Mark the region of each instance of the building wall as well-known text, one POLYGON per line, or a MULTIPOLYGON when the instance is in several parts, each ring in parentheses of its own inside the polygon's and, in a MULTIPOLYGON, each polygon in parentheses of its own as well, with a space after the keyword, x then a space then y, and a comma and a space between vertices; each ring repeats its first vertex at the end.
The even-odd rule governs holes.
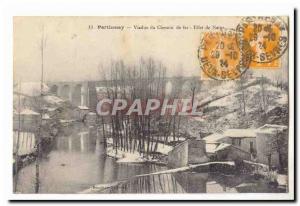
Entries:
POLYGON ((236 147, 238 147, 243 150, 249 152, 250 152, 250 142, 253 142, 253 147, 256 152, 256 138, 235 138, 226 137, 217 142, 229 143, 227 144, 232 144, 236 147), (239 139, 241 140, 241 145, 233 144, 234 141, 238 142, 236 141, 239 139))
MULTIPOLYGON (((269 160, 268 155, 271 154, 271 166, 274 166, 279 167, 279 156, 278 152, 273 148, 277 146, 275 144, 275 146, 271 144, 277 137, 275 136, 278 134, 258 133, 257 134, 257 161, 264 164, 268 165, 269 163, 268 158, 269 160)), ((281 134, 279 138, 282 138, 283 142, 285 142, 285 144, 280 145, 283 157, 284 163, 288 164, 287 163, 288 143, 288 135, 286 130, 285 132, 281 134)))
POLYGON ((232 146, 230 146, 222 150, 216 152, 217 156, 217 159, 220 160, 236 161, 237 160, 250 160, 251 158, 251 154, 248 152, 244 151, 239 148, 232 146))
POLYGON ((237 140, 240 139, 241 143, 240 145, 234 144, 233 145, 240 148, 241 149, 248 152, 251 152, 250 149, 250 145, 251 141, 253 143, 253 147, 254 151, 253 152, 256 152, 256 138, 231 138, 232 143, 237 140))
POLYGON ((205 144, 206 144, 204 140, 191 140, 189 141, 188 150, 188 164, 197 164, 207 162, 209 161, 209 158, 207 157, 205 144))
POLYGON ((186 141, 176 146, 173 150, 168 153, 168 166, 172 167, 173 168, 182 167, 187 165, 188 163, 188 141, 186 141))
POLYGON ((33 132, 33 133, 38 131, 38 129, 37 125, 41 124, 41 119, 39 115, 21 115, 20 118, 20 124, 19 126, 19 121, 18 116, 19 115, 15 114, 13 116, 13 128, 14 130, 18 130, 28 132, 33 132), (19 127, 20 125, 20 129, 19 127))
POLYGON ((241 147, 241 149, 250 153, 251 152, 250 149, 250 143, 253 142, 253 148, 255 153, 256 151, 256 138, 242 138, 241 143, 240 149, 241 147))
POLYGON ((188 140, 176 146, 168 155, 168 164, 169 166, 174 168, 187 166, 189 164, 197 164, 206 162, 210 161, 206 154, 205 141, 203 140, 188 140))

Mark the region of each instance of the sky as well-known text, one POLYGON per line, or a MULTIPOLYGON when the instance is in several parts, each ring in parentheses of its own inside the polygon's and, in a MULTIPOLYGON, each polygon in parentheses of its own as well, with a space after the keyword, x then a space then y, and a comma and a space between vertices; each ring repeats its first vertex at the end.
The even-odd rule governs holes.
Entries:
POLYGON ((145 26, 170 26, 185 25, 191 28, 195 25, 200 26, 225 26, 229 28, 235 28, 241 18, 239 17, 200 17, 14 17, 14 81, 39 81, 41 73, 41 40, 44 32, 45 41, 44 48, 44 77, 46 81, 75 81, 94 80, 101 79, 103 74, 99 70, 100 66, 108 69, 112 60, 117 60, 121 59, 127 64, 137 64, 141 57, 151 57, 158 61, 161 61, 167 68, 167 76, 182 75, 187 76, 200 75, 200 66, 197 57, 197 50, 200 44, 201 34, 204 31, 200 29, 176 30, 133 30, 134 25, 145 26), (108 26, 126 26, 122 31, 114 29, 96 29, 97 25, 108 26), (89 25, 93 25, 93 29, 89 29, 89 25))

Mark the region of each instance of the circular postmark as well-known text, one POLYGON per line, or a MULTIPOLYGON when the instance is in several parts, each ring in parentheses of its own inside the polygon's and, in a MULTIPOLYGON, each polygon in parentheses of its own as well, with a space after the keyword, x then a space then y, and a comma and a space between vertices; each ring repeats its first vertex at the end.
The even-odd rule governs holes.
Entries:
POLYGON ((247 44, 238 45, 236 39, 236 35, 234 30, 222 31, 205 32, 202 37, 200 46, 198 50, 198 58, 200 62, 200 66, 205 75, 213 79, 220 80, 231 80, 239 78, 248 68, 251 61, 251 53, 250 49, 247 44), (243 50, 243 52, 240 51, 243 50))
POLYGON ((253 17, 246 17, 241 20, 236 29, 236 34, 237 44, 240 45, 247 44, 251 49, 252 55, 251 59, 255 62, 260 63, 267 63, 279 58, 285 51, 288 46, 288 27, 286 23, 280 18, 275 16, 269 17, 265 17, 255 16, 253 17))

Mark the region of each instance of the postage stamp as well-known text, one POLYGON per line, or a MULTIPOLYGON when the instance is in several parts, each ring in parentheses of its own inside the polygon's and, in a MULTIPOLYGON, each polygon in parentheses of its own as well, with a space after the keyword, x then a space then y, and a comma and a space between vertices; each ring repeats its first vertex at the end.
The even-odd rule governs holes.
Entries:
POLYGON ((252 69, 280 69, 281 65, 282 65, 281 63, 281 59, 279 58, 276 59, 270 62, 255 62, 253 60, 250 64, 249 68, 252 69))
POLYGON ((238 45, 236 42, 236 38, 235 31, 229 30, 228 31, 206 32, 203 36, 201 40, 201 44, 198 50, 198 57, 200 62, 200 66, 203 72, 209 77, 213 79, 220 80, 231 80, 236 79, 242 75, 248 68, 251 61, 251 51, 249 47, 247 49, 247 44, 242 44, 238 45))
POLYGON ((250 47, 253 54, 252 59, 253 62, 262 63, 267 63, 279 58, 284 53, 287 48, 288 44, 288 27, 282 19, 278 17, 244 17, 236 29, 237 41, 238 44, 243 44, 247 43, 250 47))

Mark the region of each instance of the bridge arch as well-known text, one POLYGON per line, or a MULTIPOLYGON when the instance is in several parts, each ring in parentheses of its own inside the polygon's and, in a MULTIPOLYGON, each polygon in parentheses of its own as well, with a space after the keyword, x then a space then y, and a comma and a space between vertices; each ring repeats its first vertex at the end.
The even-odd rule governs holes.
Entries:
POLYGON ((82 85, 80 84, 79 84, 75 85, 75 86, 72 93, 72 99, 73 105, 74 103, 77 107, 78 106, 82 105, 82 85))
POLYGON ((58 86, 56 85, 52 85, 50 89, 50 92, 54 95, 58 95, 58 86))
POLYGON ((63 85, 61 91, 61 97, 65 99, 65 100, 69 100, 70 98, 69 99, 70 95, 70 86, 68 85, 63 85))

